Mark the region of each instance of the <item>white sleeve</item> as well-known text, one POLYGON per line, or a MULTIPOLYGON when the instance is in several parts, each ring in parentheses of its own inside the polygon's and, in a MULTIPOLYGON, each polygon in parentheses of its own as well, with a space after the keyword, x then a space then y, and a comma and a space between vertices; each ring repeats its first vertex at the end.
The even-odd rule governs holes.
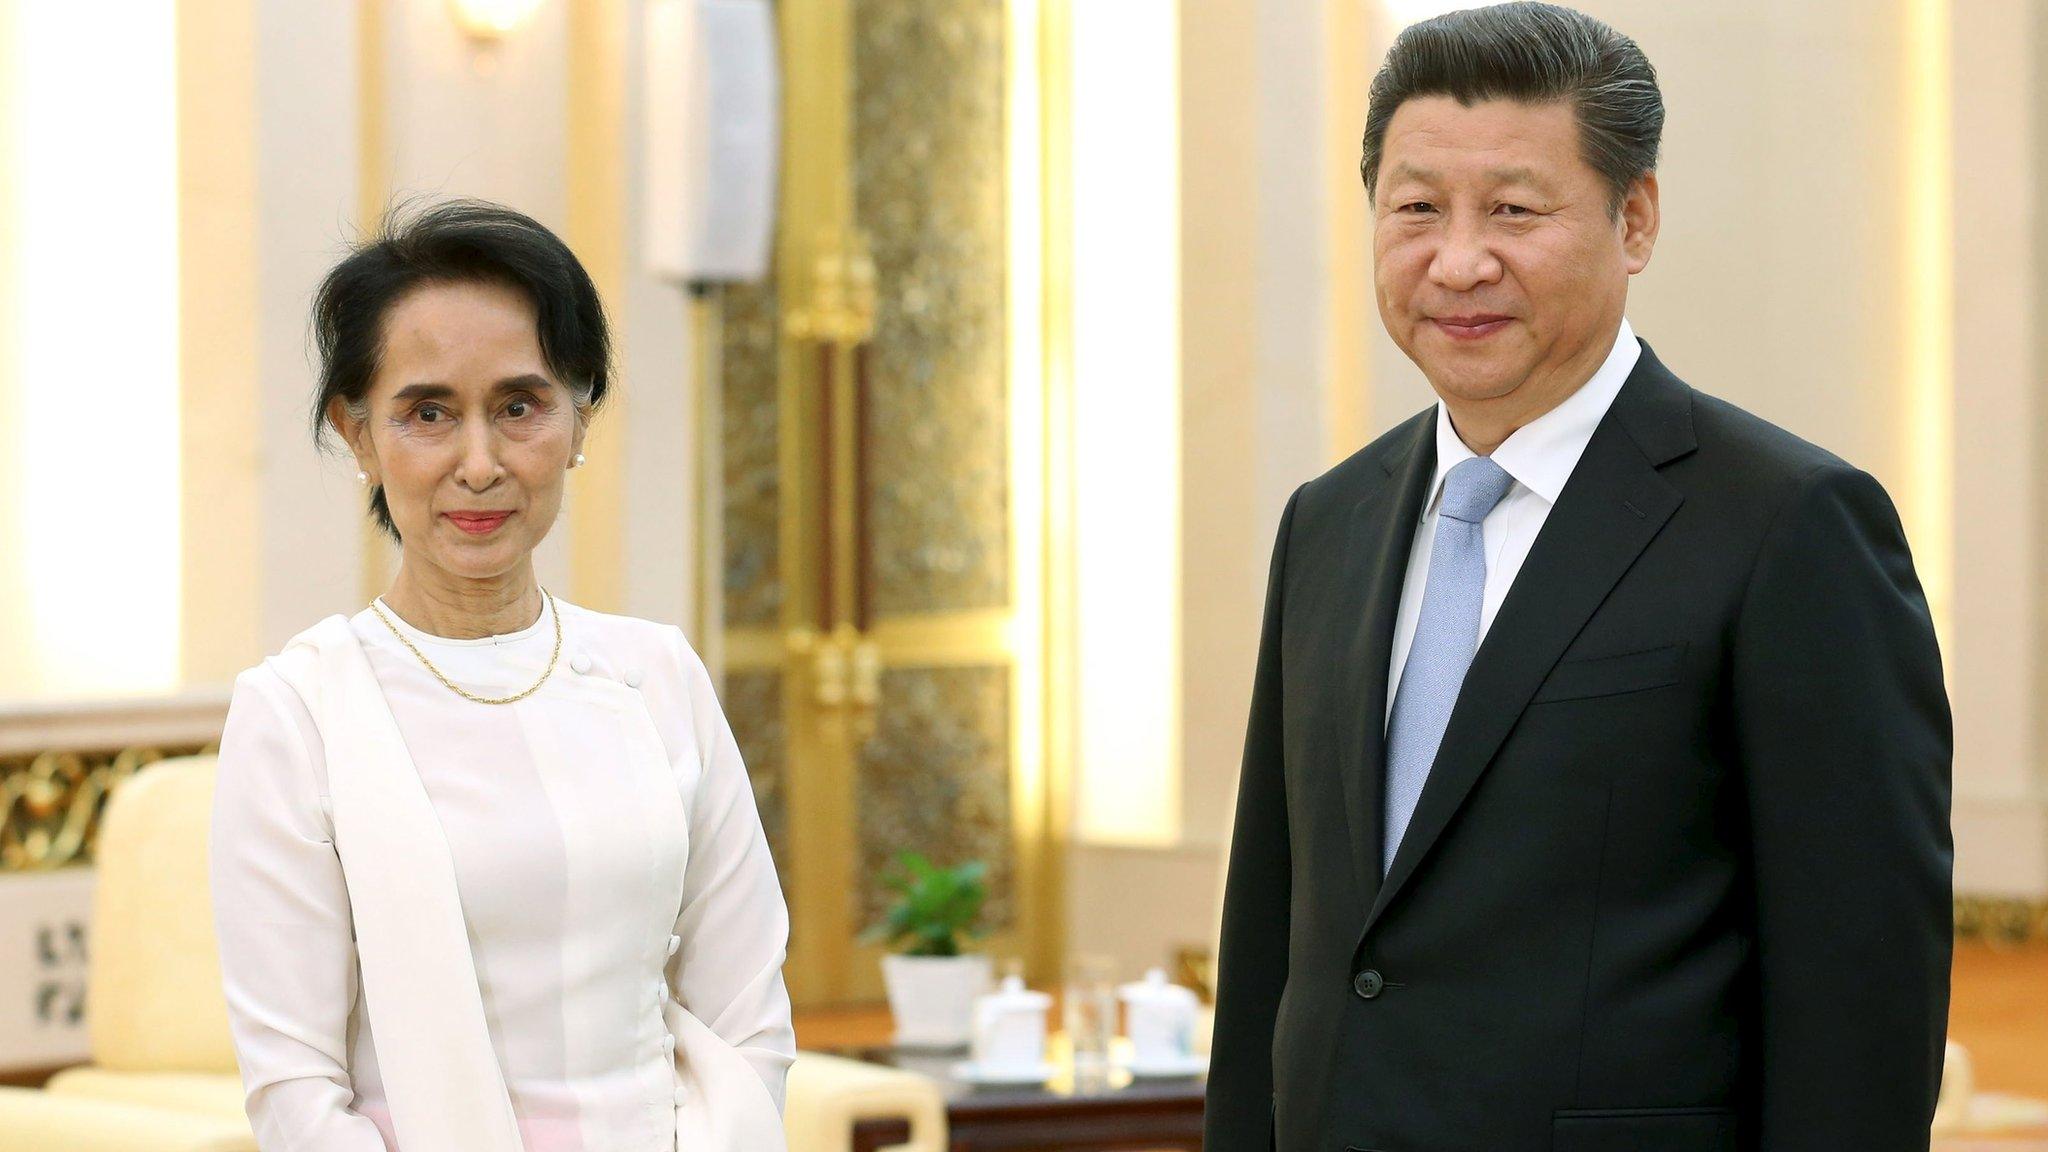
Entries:
POLYGON ((689 849, 680 914, 674 931, 682 940, 670 974, 679 1002, 748 1061, 765 1083, 779 1110, 783 1105, 786 1073, 796 1054, 790 1003, 782 974, 788 939, 788 915, 745 768, 705 667, 676 630, 685 694, 691 711, 692 739, 702 766, 689 807, 689 849))
POLYGON ((317 739, 297 695, 273 669, 260 666, 238 677, 222 740, 211 837, 211 887, 226 1001, 252 1127, 264 1152, 385 1152, 385 1142, 373 1122, 354 1110, 347 1028, 358 987, 350 905, 309 744, 317 739))

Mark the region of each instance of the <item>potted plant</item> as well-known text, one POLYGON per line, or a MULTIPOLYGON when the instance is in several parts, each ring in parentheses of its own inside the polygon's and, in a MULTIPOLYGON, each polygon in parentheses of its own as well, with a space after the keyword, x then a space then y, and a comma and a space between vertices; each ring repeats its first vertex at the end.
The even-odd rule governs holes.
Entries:
POLYGON ((896 1028, 895 1043, 902 1047, 949 1049, 965 1047, 971 1039, 973 1001, 992 986, 992 967, 988 955, 962 954, 962 943, 986 934, 978 923, 987 897, 985 862, 971 861, 948 868, 938 867, 921 854, 905 852, 881 881, 897 898, 880 922, 863 934, 865 942, 889 945, 893 953, 883 958, 884 979, 896 1028))

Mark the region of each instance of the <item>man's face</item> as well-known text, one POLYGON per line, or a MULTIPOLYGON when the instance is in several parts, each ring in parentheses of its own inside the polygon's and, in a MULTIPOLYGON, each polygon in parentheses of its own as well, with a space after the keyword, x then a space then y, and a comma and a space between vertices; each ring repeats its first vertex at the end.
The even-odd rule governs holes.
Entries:
POLYGON ((1554 406, 1587 380, 1606 356, 1623 313, 1628 277, 1647 265, 1658 227, 1655 175, 1638 180, 1618 213, 1611 213, 1608 183, 1582 157, 1578 124, 1571 104, 1488 100, 1466 108, 1447 95, 1412 98, 1396 109, 1385 136, 1374 206, 1376 295, 1385 328, 1445 399, 1521 417, 1515 427, 1554 406))

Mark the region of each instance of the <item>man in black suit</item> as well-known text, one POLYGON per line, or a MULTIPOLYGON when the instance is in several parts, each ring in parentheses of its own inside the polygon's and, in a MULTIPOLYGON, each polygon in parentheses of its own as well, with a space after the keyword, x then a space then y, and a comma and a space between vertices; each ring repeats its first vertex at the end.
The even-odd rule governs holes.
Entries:
POLYGON ((1282 519, 1271 569, 1227 886, 1207 1127, 1208 1152, 1733 1152, 1924 1152, 1941 1068, 1950 957, 1949 715, 1931 620, 1892 503, 1866 473, 1681 381, 1634 337, 1623 316, 1628 279, 1647 265, 1660 221, 1655 164, 1664 111, 1653 71, 1633 41, 1581 13, 1537 3, 1445 15, 1404 31, 1372 87, 1362 169, 1374 205, 1377 296, 1387 331, 1427 376, 1441 400, 1295 493, 1282 519))

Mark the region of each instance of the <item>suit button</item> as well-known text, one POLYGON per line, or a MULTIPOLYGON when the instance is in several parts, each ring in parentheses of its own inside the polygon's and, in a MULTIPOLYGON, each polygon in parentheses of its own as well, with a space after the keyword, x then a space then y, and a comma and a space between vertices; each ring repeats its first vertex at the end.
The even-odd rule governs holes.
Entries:
POLYGON ((1369 969, 1356 974, 1351 984, 1356 995, 1365 1000, 1372 1000, 1378 997, 1386 986, 1381 972, 1369 969))

